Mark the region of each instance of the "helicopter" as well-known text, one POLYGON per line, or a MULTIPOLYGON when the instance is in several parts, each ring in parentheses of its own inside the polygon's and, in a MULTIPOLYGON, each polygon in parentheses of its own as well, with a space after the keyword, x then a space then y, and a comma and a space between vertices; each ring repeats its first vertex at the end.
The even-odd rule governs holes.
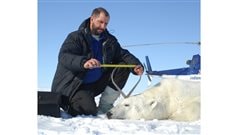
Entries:
POLYGON ((162 70, 156 71, 152 70, 152 69, 149 58, 148 56, 145 56, 147 66, 144 64, 149 81, 152 81, 152 76, 159 76, 165 78, 176 78, 183 79, 194 80, 199 81, 201 78, 201 73, 200 75, 201 67, 201 56, 198 54, 194 54, 196 55, 193 55, 191 60, 187 60, 186 63, 189 66, 187 67, 176 68, 174 69, 162 70))

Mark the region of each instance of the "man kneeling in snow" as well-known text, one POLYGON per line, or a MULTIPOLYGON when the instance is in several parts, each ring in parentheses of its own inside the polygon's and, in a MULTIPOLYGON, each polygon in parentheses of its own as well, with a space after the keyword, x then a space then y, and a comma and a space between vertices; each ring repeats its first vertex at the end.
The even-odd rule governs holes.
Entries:
POLYGON ((52 84, 52 92, 60 93, 63 98, 61 106, 63 109, 73 116, 84 114, 87 115, 97 115, 97 111, 105 112, 109 110, 114 102, 120 94, 119 93, 111 82, 110 78, 113 68, 101 68, 102 64, 128 64, 139 65, 133 68, 122 68, 117 70, 115 76, 113 77, 117 85, 121 88, 123 88, 127 80, 130 73, 131 72, 136 75, 142 75, 143 69, 141 62, 132 54, 128 50, 121 48, 121 47, 116 37, 109 33, 107 29, 107 25, 109 22, 110 16, 106 9, 100 7, 93 10, 92 15, 81 24, 78 30, 70 33, 67 37, 60 49, 57 68, 52 84), (94 97, 102 93, 100 100, 99 106, 97 109, 94 97))
POLYGON ((133 96, 126 98, 118 104, 107 113, 108 118, 113 119, 143 119, 147 120, 158 119, 160 120, 165 119, 170 119, 180 121, 194 121, 200 119, 200 82, 196 82, 176 79, 165 79, 153 87, 147 90, 141 94, 133 96))

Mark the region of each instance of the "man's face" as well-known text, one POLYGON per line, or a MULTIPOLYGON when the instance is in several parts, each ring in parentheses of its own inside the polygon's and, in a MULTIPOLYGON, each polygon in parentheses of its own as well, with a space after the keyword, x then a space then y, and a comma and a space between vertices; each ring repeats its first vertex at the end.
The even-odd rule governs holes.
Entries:
POLYGON ((99 35, 105 30, 109 21, 109 17, 105 16, 105 15, 104 13, 100 13, 100 15, 98 16, 91 16, 90 27, 92 34, 99 35))

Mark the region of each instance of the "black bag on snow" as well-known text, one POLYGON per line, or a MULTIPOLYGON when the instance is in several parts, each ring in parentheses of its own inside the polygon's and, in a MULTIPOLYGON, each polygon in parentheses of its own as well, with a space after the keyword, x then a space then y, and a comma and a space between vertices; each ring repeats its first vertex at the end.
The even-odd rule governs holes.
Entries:
POLYGON ((58 93, 48 92, 38 91, 38 115, 43 115, 56 117, 60 117, 60 111, 61 95, 58 93))

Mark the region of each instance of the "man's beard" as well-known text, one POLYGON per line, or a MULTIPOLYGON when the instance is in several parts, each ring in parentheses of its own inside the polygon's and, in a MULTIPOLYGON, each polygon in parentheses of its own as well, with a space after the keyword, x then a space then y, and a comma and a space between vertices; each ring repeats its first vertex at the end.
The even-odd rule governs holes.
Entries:
POLYGON ((92 24, 92 28, 91 33, 95 35, 100 35, 104 30, 96 27, 94 26, 96 25, 92 24), (98 31, 98 30, 102 30, 103 31, 98 31))

